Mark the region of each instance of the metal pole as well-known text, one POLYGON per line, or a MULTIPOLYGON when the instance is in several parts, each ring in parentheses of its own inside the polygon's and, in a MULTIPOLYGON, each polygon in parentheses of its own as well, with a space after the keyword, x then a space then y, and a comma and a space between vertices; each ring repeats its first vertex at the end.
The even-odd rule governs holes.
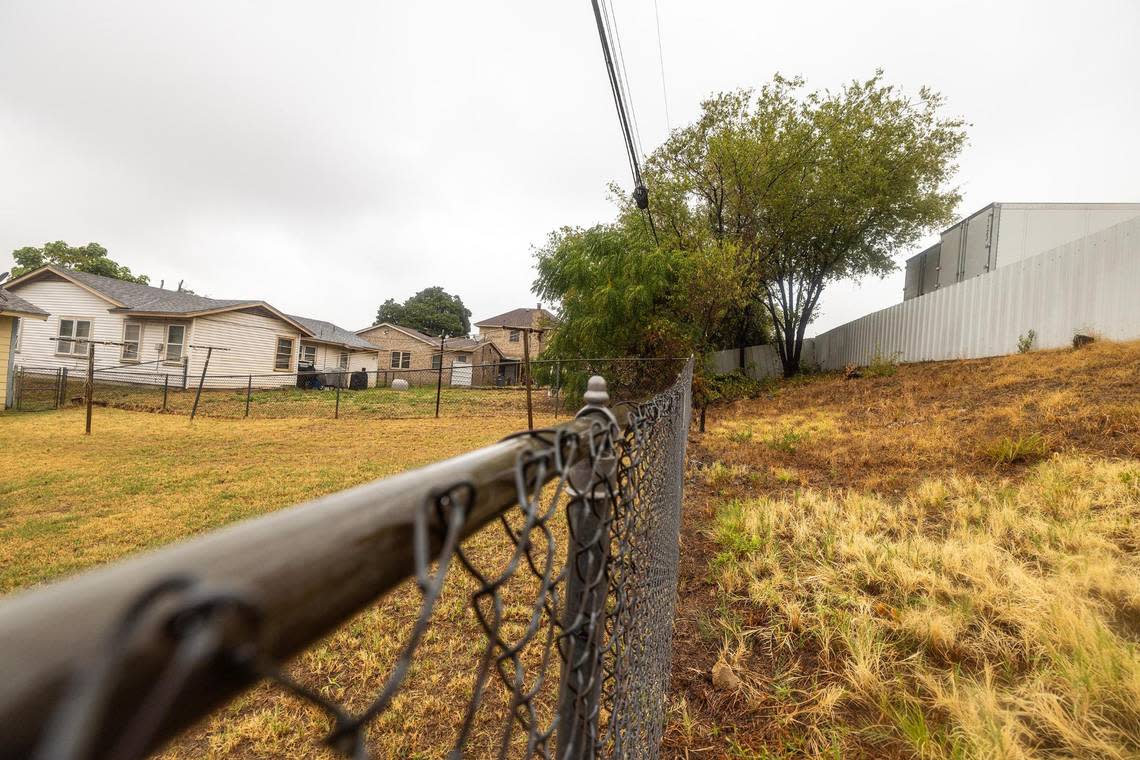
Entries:
POLYGON ((60 393, 59 405, 64 407, 67 403, 67 398, 68 376, 69 374, 67 366, 61 369, 61 376, 62 374, 60 393))
POLYGON ((213 347, 208 347, 207 352, 195 398, 192 408, 190 419, 192 421, 196 415, 196 411, 198 407, 207 370, 212 353, 213 347))
POLYGON ((527 417, 528 421, 528 429, 534 430, 531 384, 531 371, 529 345, 530 329, 525 329, 523 333, 524 367, 526 390, 527 417))
POLYGON ((561 395, 561 382, 560 371, 561 363, 560 360, 555 363, 554 376, 554 386, 555 400, 554 405, 555 419, 557 419, 560 411, 561 395))
POLYGON ((344 372, 339 372, 338 381, 336 385, 336 399, 335 404, 334 419, 339 419, 339 411, 341 387, 344 380, 344 372))
MULTIPOLYGON (((602 446, 595 458, 587 455, 571 467, 568 492, 571 498, 567 511, 570 530, 566 572, 567 580, 563 624, 567 637, 563 657, 559 699, 559 723, 557 741, 557 758, 593 758, 596 751, 597 724, 600 713, 600 692, 603 679, 602 655, 608 585, 606 572, 610 541, 609 536, 617 459, 611 436, 602 446)), ((617 428, 617 421, 607 406, 609 399, 604 378, 595 375, 589 380, 585 406, 576 417, 600 416, 617 428)))
POLYGON ((85 426, 85 435, 91 435, 93 396, 93 377, 94 367, 95 343, 89 343, 87 376, 85 386, 86 419, 85 426))
POLYGON ((252 375, 250 373, 247 384, 247 394, 245 402, 245 408, 244 417, 249 418, 252 390, 252 375))
POLYGON ((162 411, 167 411, 168 400, 169 380, 169 373, 164 373, 163 397, 162 402, 162 411))
POLYGON ((182 389, 186 390, 188 386, 188 363, 189 359, 188 355, 183 357, 183 366, 182 389))
POLYGON ((435 411, 435 417, 439 419, 443 368, 444 352, 444 348, 446 335, 445 333, 440 336, 440 347, 439 364, 437 376, 437 389, 435 411))
POLYGON ((59 408, 61 404, 61 399, 63 395, 62 385, 63 373, 63 368, 59 368, 57 371, 57 379, 55 405, 55 409, 59 408))

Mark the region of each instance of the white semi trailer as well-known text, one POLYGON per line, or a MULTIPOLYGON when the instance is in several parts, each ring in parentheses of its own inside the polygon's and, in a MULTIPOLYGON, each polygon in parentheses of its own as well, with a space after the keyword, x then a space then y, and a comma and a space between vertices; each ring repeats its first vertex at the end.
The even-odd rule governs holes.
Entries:
POLYGON ((1049 250, 1123 222, 1140 216, 1140 203, 993 203, 942 232, 940 242, 907 260, 903 300, 908 300, 1049 250))

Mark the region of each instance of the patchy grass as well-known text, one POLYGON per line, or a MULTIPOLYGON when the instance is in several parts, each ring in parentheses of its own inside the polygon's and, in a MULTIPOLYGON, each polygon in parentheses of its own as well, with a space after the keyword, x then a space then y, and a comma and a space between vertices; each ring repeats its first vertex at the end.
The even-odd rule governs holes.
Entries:
MULTIPOLYGON (((100 408, 92 437, 83 436, 83 414, 78 410, 31 414, 0 414, 0 589, 10 592, 185 537, 489 444, 525 426, 525 418, 400 420, 197 420, 100 408)), ((485 639, 468 603, 475 585, 456 564, 404 688, 370 731, 369 747, 376 757, 442 757, 449 751, 474 681, 485 639)), ((409 634, 421 601, 415 585, 405 584, 290 663, 288 672, 300 681, 355 710, 363 709, 379 690, 409 634)), ((321 712, 264 684, 247 693, 164 750, 163 758, 241 758, 332 757, 318 745, 331 724, 321 712)), ((505 691, 492 683, 476 719, 469 746, 472 757, 495 755, 506 710, 505 691)), ((524 572, 502 588, 506 637, 519 637, 538 584, 524 572)), ((494 524, 464 544, 472 560, 492 578, 510 555, 511 540, 494 524)), ((557 672, 539 691, 539 713, 548 708, 557 672)), ((525 652, 523 659, 533 684, 538 652, 525 652)), ((511 513, 512 528, 519 529, 519 515, 511 513)))
POLYGON ((770 397, 739 402, 710 413, 708 433, 695 439, 690 461, 706 476, 689 481, 673 689, 666 757, 815 758, 1133 758, 1140 754, 1140 346, 1097 342, 1078 351, 1036 352, 990 360, 897 366, 895 373, 849 380, 833 375, 780 385, 770 397), (750 441, 733 440, 731 430, 753 429, 750 441))

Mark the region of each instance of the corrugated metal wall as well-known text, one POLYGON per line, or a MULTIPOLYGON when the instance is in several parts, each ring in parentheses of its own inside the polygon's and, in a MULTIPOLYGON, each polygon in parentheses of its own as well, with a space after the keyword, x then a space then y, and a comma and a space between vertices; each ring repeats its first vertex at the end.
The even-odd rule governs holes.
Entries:
POLYGON ((815 359, 825 369, 840 369, 848 363, 867 365, 875 354, 905 362, 970 358, 1015 353, 1018 337, 1032 328, 1037 333, 1036 348, 1055 348, 1069 345, 1075 332, 1090 333, 1114 340, 1140 339, 1140 217, 1037 255, 866 316, 815 337, 815 359))
MULTIPOLYGON (((746 374, 755 379, 760 379, 782 375, 783 371, 777 347, 773 344, 747 347, 745 353, 746 374)), ((718 374, 730 373, 740 368, 739 348, 713 352, 710 356, 713 369, 718 374)), ((805 367, 814 366, 816 362, 814 340, 809 338, 804 341, 800 363, 805 367)))

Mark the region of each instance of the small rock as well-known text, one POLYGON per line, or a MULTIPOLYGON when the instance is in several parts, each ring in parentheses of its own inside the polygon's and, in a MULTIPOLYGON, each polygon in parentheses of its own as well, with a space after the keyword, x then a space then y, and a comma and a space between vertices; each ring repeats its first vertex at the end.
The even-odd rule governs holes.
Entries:
POLYGON ((409 386, 408 382, 402 378, 397 378, 391 382, 391 388, 394 390, 399 390, 401 391, 408 390, 409 386))
POLYGON ((712 679, 714 686, 720 689, 735 691, 740 689, 742 682, 732 669, 730 665, 723 659, 718 659, 712 669, 712 679))

